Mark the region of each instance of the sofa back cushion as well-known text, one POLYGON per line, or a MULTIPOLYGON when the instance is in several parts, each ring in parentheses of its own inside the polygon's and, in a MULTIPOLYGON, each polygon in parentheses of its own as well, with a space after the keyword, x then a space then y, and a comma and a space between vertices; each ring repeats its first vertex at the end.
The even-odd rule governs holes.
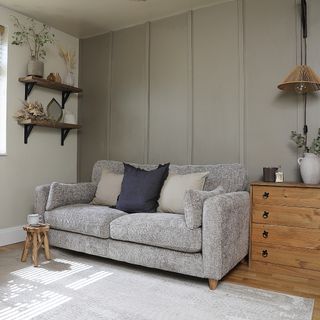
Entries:
POLYGON ((158 201, 163 184, 168 175, 169 167, 169 163, 164 165, 159 165, 155 170, 146 170, 132 166, 124 162, 124 175, 122 183, 121 190, 116 207, 119 210, 130 213, 143 212, 155 212, 158 206, 158 201))
MULTIPOLYGON (((246 190, 247 186, 247 177, 245 168, 239 164, 219 164, 215 165, 170 165, 169 173, 178 174, 185 174, 197 172, 209 172, 208 176, 207 176, 203 190, 210 191, 221 185, 227 193, 246 190)), ((92 181, 97 184, 98 184, 103 169, 107 169, 112 172, 120 174, 124 172, 123 162, 107 160, 100 160, 95 163, 92 175, 92 181)), ((146 170, 156 169, 158 165, 151 165, 131 164, 146 170)))
POLYGON ((92 204, 97 205, 103 205, 113 207, 115 207, 117 203, 117 200, 119 196, 123 179, 123 174, 118 174, 111 172, 107 169, 103 169, 100 181, 99 181, 94 199, 93 198, 92 204))
POLYGON ((175 213, 179 213, 183 214, 184 210, 184 198, 186 191, 190 189, 199 190, 203 190, 204 183, 208 172, 200 172, 196 173, 193 173, 181 175, 173 174, 169 175, 165 182, 161 191, 159 202, 159 206, 158 211, 160 212, 175 213))

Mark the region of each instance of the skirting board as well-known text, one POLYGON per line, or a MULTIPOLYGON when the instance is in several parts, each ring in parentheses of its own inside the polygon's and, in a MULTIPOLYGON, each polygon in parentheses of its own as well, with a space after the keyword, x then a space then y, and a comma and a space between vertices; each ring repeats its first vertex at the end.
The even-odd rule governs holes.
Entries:
POLYGON ((3 246, 15 243, 24 241, 25 237, 25 233, 23 230, 23 226, 15 226, 17 227, 12 227, 8 228, 0 229, 0 246, 3 246))

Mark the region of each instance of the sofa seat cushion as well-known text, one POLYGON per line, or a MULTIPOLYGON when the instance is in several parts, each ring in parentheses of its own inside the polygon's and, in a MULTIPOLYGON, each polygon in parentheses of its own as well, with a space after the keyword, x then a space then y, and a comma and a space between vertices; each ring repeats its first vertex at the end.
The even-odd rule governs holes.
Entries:
POLYGON ((133 214, 122 216, 114 220, 110 224, 110 235, 112 239, 126 241, 153 246, 170 249, 183 252, 194 253, 201 251, 201 228, 190 230, 192 229, 187 228, 184 215, 168 213, 136 213, 133 214))
POLYGON ((50 228, 66 231, 103 238, 105 239, 110 237, 110 222, 115 219, 127 213, 105 206, 98 206, 86 204, 78 204, 76 205, 71 205, 60 207, 50 211, 46 211, 44 215, 46 223, 50 224, 50 228))

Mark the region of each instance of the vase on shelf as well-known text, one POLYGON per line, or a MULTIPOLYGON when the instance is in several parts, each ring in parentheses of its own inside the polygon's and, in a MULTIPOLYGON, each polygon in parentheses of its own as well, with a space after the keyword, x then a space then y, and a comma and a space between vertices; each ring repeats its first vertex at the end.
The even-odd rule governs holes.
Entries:
POLYGON ((300 167, 300 171, 302 179, 305 184, 319 184, 320 182, 320 158, 316 154, 310 153, 305 153, 303 159, 302 157, 298 159, 298 163, 300 167))
POLYGON ((72 86, 74 86, 75 79, 74 77, 74 73, 70 70, 68 70, 64 79, 64 84, 72 86))
POLYGON ((44 64, 43 62, 38 60, 34 57, 31 57, 31 58, 28 63, 27 68, 27 75, 30 76, 34 76, 41 77, 42 79, 44 72, 44 64))
POLYGON ((59 73, 55 73, 55 79, 56 77, 55 82, 59 83, 63 82, 62 81, 61 77, 59 73))

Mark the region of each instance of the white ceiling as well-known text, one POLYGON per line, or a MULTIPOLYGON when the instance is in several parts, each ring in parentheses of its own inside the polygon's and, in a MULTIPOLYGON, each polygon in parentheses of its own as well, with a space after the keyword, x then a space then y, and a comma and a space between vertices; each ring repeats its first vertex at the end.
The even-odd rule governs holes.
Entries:
POLYGON ((213 3, 224 2, 220 0, 0 0, 0 5, 34 18, 67 33, 71 34, 77 37, 82 38, 104 33, 111 30, 114 30, 141 23, 154 20, 189 10, 209 5, 213 3))

